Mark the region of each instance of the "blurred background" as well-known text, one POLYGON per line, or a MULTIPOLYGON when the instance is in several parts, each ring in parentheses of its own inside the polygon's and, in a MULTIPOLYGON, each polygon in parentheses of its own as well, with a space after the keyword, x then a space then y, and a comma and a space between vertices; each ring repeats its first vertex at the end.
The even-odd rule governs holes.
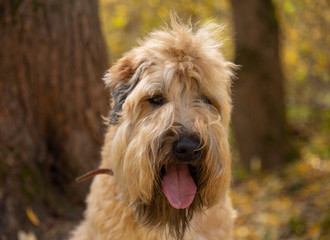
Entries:
POLYGON ((235 229, 235 240, 270 240, 282 239, 299 240, 330 240, 330 19, 330 4, 328 0, 179 0, 175 1, 153 0, 81 0, 0 0, 0 240, 15 239, 65 239, 70 231, 82 217, 85 199, 91 181, 81 184, 75 183, 74 178, 98 166, 105 128, 102 117, 108 115, 109 95, 101 80, 105 71, 126 51, 137 45, 137 39, 142 39, 147 33, 168 23, 170 13, 175 12, 181 17, 201 24, 210 21, 225 25, 221 38, 225 41, 221 51, 227 59, 241 66, 233 83, 233 106, 231 137, 233 160, 233 178, 231 195, 238 214, 235 229))

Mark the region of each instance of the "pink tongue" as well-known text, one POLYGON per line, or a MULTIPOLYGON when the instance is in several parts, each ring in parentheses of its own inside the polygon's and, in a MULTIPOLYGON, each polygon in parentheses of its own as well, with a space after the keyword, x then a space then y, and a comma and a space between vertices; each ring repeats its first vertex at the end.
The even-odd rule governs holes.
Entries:
POLYGON ((182 209, 186 208, 191 205, 195 196, 197 188, 195 183, 189 172, 188 165, 184 164, 179 164, 175 165, 171 165, 168 169, 163 179, 162 186, 166 197, 169 202, 174 208, 178 209, 182 209))

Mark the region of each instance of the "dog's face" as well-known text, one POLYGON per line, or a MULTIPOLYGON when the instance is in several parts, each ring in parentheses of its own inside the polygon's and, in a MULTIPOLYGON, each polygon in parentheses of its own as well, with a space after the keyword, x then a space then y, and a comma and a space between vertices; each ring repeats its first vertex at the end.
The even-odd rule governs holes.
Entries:
POLYGON ((194 31, 185 26, 173 23, 173 30, 154 32, 138 47, 129 52, 113 66, 105 76, 105 83, 110 87, 113 99, 110 123, 115 130, 108 159, 116 177, 124 201, 133 208, 138 221, 142 224, 165 229, 178 238, 182 236, 194 212, 213 206, 223 198, 229 186, 231 161, 228 143, 228 130, 231 106, 229 90, 232 64, 224 60, 218 49, 218 44, 207 27, 194 31))

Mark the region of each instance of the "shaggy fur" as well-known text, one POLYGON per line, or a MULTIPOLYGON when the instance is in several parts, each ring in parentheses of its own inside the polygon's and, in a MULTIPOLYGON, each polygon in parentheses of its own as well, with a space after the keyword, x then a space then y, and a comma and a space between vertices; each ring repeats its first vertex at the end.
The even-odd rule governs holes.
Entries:
POLYGON ((210 23, 196 29, 172 20, 171 29, 152 32, 140 45, 129 52, 114 65, 106 74, 104 80, 111 91, 112 101, 108 128, 103 149, 101 168, 112 168, 114 176, 99 175, 95 177, 87 201, 87 208, 84 220, 73 233, 71 240, 109 240, 138 239, 142 240, 157 239, 218 239, 227 240, 231 239, 234 214, 228 194, 231 177, 231 159, 228 141, 228 131, 231 109, 230 88, 233 64, 225 61, 219 50, 220 44, 217 40, 219 26, 210 23), (191 205, 183 209, 177 209, 171 206, 164 193, 162 186, 163 177, 170 167, 177 164, 186 164, 197 188, 197 192, 191 205), (199 147, 193 151, 199 155, 191 161, 179 161, 173 152, 173 146, 182 136, 199 142, 199 147))

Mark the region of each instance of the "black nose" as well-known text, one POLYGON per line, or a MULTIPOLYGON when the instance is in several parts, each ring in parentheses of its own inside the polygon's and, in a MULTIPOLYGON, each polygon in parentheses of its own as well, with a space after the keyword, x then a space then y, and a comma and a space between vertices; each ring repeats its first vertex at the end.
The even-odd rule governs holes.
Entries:
POLYGON ((202 154, 202 150, 200 149, 201 143, 200 139, 199 138, 195 136, 191 137, 185 137, 187 136, 183 137, 182 137, 177 141, 173 144, 173 150, 174 154, 179 161, 188 162, 196 160, 200 158, 202 154))

